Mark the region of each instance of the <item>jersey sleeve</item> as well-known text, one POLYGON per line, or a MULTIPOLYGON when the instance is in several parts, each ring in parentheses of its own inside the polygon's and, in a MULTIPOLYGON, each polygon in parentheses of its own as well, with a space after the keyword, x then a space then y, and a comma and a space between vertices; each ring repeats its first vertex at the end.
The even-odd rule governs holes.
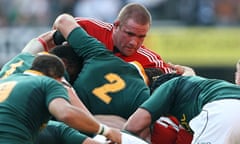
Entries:
POLYGON ((95 38, 101 42, 106 46, 106 48, 112 51, 114 46, 112 38, 113 26, 113 24, 104 22, 96 19, 90 18, 77 17, 75 18, 77 22, 87 33, 95 38))
POLYGON ((67 101, 69 101, 69 99, 67 91, 64 87, 62 87, 64 86, 55 80, 50 78, 46 78, 48 79, 45 79, 46 87, 45 87, 47 92, 46 93, 46 105, 48 106, 53 99, 58 98, 62 98, 66 100, 67 101))
POLYGON ((147 110, 151 115, 152 119, 152 122, 156 121, 160 116, 162 116, 167 115, 172 105, 173 100, 174 98, 174 94, 173 94, 175 87, 174 81, 168 81, 163 84, 156 89, 148 100, 143 103, 140 107, 147 110))
POLYGON ((76 17, 75 19, 77 22, 88 34, 93 36, 97 38, 101 36, 99 35, 103 34, 98 32, 104 30, 102 29, 109 31, 111 31, 113 26, 112 24, 101 21, 96 19, 86 18, 80 17, 76 17))
POLYGON ((7 77, 13 74, 18 73, 22 73, 26 70, 30 68, 33 60, 35 57, 35 56, 29 53, 20 53, 5 64, 2 67, 0 73, 0 79, 6 78, 7 77))
POLYGON ((111 52, 107 50, 104 45, 93 37, 89 35, 80 27, 76 28, 70 33, 70 34, 67 39, 69 44, 70 44, 76 53, 86 61, 87 60, 98 55, 105 53, 109 53, 111 52))

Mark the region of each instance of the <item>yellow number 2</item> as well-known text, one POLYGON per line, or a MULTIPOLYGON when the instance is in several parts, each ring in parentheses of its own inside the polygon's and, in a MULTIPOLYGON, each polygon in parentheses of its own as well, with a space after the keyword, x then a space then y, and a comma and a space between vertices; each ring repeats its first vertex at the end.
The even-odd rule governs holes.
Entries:
POLYGON ((125 84, 126 85, 124 80, 118 75, 113 73, 110 73, 106 75, 105 78, 106 79, 110 82, 94 89, 92 90, 94 91, 92 91, 94 95, 95 95, 103 101, 108 104, 110 103, 112 98, 107 94, 110 92, 117 92, 125 88, 125 84))

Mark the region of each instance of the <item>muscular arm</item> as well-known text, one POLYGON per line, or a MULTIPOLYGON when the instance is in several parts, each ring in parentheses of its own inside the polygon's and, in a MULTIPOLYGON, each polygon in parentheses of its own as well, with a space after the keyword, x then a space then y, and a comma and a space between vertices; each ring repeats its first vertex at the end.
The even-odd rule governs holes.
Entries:
MULTIPOLYGON (((76 107, 75 107, 69 103, 64 99, 60 98, 56 98, 51 101, 48 107, 50 112, 55 118, 78 130, 86 132, 95 134, 99 133, 100 125, 100 123, 92 116, 88 114, 84 111, 76 107)), ((121 143, 121 136, 120 131, 116 129, 110 128, 105 127, 103 134, 103 135, 114 142, 121 143)))
POLYGON ((145 130, 149 128, 151 124, 151 120, 152 121, 150 113, 146 110, 141 108, 138 108, 129 118, 125 124, 123 128, 126 130, 131 132, 139 136, 142 136, 145 131, 145 130))
POLYGON ((70 102, 72 105, 77 107, 81 109, 88 114, 91 115, 91 114, 84 104, 83 103, 79 98, 76 93, 72 86, 63 78, 62 77, 61 81, 66 89, 67 89, 70 100, 70 102))
POLYGON ((90 115, 84 111, 73 106, 65 100, 60 98, 59 98, 52 100, 49 105, 49 109, 50 113, 54 116, 59 120, 62 121, 72 127, 79 130, 91 133, 97 133, 97 132, 99 128, 99 123, 90 115))

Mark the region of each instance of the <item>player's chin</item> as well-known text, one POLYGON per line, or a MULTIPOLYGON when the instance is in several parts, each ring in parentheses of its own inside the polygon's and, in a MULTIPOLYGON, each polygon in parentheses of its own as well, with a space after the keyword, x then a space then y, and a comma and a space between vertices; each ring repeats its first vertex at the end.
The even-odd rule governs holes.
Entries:
POLYGON ((126 56, 130 56, 132 55, 137 51, 134 49, 126 49, 124 52, 125 57, 126 56))

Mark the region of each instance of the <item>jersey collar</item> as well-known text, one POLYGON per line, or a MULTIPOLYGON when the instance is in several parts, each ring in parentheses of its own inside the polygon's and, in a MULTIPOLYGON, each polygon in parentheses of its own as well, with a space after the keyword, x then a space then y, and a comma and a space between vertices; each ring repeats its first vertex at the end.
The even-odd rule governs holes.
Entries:
POLYGON ((36 76, 43 76, 44 74, 38 71, 34 70, 27 70, 23 72, 25 73, 23 74, 26 74, 36 76))

